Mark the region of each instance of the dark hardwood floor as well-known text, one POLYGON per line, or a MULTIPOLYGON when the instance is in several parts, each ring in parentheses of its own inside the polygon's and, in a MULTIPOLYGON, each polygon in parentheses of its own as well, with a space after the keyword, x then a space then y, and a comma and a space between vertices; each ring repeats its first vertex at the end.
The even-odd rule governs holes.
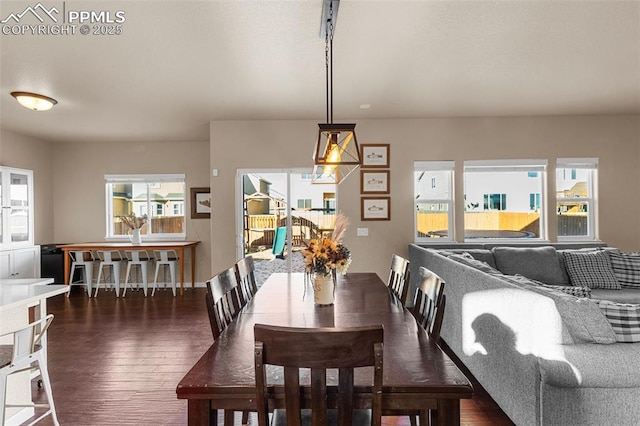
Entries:
MULTIPOLYGON (((155 297, 144 298, 142 291, 128 291, 126 297, 117 299, 113 292, 103 291, 95 298, 88 298, 82 288, 74 287, 70 298, 59 296, 48 300, 48 311, 56 315, 49 332, 49 366, 55 403, 61 425, 187 425, 187 402, 177 399, 175 391, 177 383, 212 343, 205 303, 205 289, 187 290, 184 296, 173 297, 170 290, 156 292, 155 297)), ((461 425, 512 425, 511 421, 476 383, 474 397, 461 403, 461 425)), ((408 418, 385 418, 383 424, 388 425, 408 426, 408 418)), ((37 401, 45 400, 34 380, 32 387, 37 401)), ((53 424, 49 417, 39 424, 46 425, 53 424)), ((258 420, 252 417, 249 422, 255 426, 258 420)))

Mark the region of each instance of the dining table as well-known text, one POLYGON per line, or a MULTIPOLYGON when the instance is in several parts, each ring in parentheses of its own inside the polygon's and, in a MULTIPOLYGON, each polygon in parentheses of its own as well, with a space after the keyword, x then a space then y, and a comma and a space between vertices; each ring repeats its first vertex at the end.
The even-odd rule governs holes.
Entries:
POLYGON ((135 244, 130 242, 113 242, 89 242, 66 244, 56 246, 64 251, 64 276, 65 284, 69 283, 71 261, 70 252, 75 251, 87 250, 91 251, 104 250, 147 250, 151 251, 156 250, 176 250, 178 257, 178 264, 180 284, 180 294, 184 295, 184 276, 185 250, 190 248, 191 272, 191 288, 193 289, 195 284, 196 247, 201 241, 143 241, 139 244, 135 244))
MULTIPOLYGON (((460 400, 473 397, 473 387, 469 380, 441 348, 415 320, 413 316, 387 287, 377 274, 364 272, 337 275, 334 304, 327 306, 315 305, 312 286, 304 273, 277 273, 270 276, 237 316, 180 381, 176 389, 177 398, 188 400, 188 425, 202 425, 217 424, 217 410, 256 410, 256 386, 254 370, 254 324, 264 324, 295 327, 355 327, 382 324, 384 328, 383 379, 383 410, 420 410, 423 415, 431 415, 431 424, 456 425, 460 424, 460 400)), ((364 368, 356 372, 355 381, 356 403, 362 407, 371 407, 371 374, 364 368)), ((270 407, 282 407, 284 403, 284 390, 281 371, 271 365, 267 372, 267 382, 271 389, 270 407)), ((329 376, 327 384, 336 387, 335 377, 329 376)), ((301 377, 302 386, 309 386, 308 377, 301 377)), ((229 420, 225 417, 225 424, 231 424, 229 420)))

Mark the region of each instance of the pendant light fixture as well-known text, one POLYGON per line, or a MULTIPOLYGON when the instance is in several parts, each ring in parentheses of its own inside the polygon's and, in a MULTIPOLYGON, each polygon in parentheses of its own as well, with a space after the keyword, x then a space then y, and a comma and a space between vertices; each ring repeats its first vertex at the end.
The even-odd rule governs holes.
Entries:
POLYGON ((326 112, 326 123, 320 123, 317 141, 313 155, 314 167, 312 178, 312 183, 319 184, 339 184, 361 164, 360 154, 355 132, 355 124, 333 124, 333 53, 332 46, 339 0, 324 0, 323 8, 321 36, 324 33, 325 41, 326 112))
POLYGON ((24 107, 31 110, 38 111, 46 111, 52 108, 55 104, 59 103, 55 99, 42 95, 34 93, 27 92, 15 91, 10 94, 24 107))

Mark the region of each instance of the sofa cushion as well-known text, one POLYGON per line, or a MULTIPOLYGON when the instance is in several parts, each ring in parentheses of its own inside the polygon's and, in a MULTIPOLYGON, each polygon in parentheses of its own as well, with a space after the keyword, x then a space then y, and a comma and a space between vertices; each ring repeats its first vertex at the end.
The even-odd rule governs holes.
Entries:
POLYGON ((514 275, 519 274, 532 279, 540 281, 547 284, 562 285, 569 285, 564 274, 555 248, 550 246, 542 247, 494 247, 492 250, 495 260, 497 269, 506 275, 514 275))
POLYGON ((591 289, 592 298, 600 300, 606 300, 614 302, 623 303, 629 303, 640 304, 640 291, 637 289, 626 288, 622 288, 619 290, 595 289, 591 289))
POLYGON ((627 253, 612 251, 606 252, 609 256, 612 268, 615 276, 621 287, 625 288, 635 288, 640 289, 640 253, 627 253))
POLYGON ((571 335, 575 343, 586 343, 609 344, 617 343, 616 336, 610 324, 596 302, 587 298, 576 297, 559 291, 552 286, 543 286, 522 276, 509 276, 505 275, 501 279, 520 286, 521 287, 546 296, 553 300, 565 326, 571 335))
POLYGON ((618 342, 640 342, 640 304, 623 304, 606 301, 600 301, 598 305, 610 323, 615 333, 618 342))
POLYGON ((620 285, 617 280, 614 274, 609 257, 604 251, 592 251, 588 252, 576 251, 566 251, 564 255, 566 269, 571 281, 572 285, 585 286, 592 288, 614 289, 620 289, 620 285))
POLYGON ((467 253, 450 253, 446 256, 461 263, 472 267, 489 274, 501 274, 500 272, 485 262, 475 258, 471 255, 467 253))
POLYGON ((553 285, 541 284, 543 287, 548 288, 554 291, 558 291, 567 294, 577 297, 588 298, 592 297, 591 293, 591 289, 589 287, 577 286, 565 286, 553 285))

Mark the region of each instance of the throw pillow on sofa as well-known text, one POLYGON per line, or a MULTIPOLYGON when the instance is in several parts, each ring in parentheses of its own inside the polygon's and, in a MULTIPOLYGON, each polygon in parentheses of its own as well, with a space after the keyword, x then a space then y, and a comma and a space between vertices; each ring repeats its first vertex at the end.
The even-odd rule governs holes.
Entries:
POLYGON ((461 263, 479 270, 486 273, 491 274, 501 274, 501 272, 495 269, 490 265, 486 262, 475 259, 473 256, 467 253, 453 253, 446 256, 461 263))
POLYGON ((594 289, 603 289, 618 290, 621 288, 614 273, 609 257, 604 251, 576 252, 567 251, 564 254, 565 265, 573 286, 585 286, 594 289))
POLYGON ((614 274, 621 287, 626 288, 633 288, 640 289, 640 253, 625 253, 613 251, 608 251, 608 253, 614 274))
POLYGON ((610 323, 616 336, 617 342, 640 342, 640 305, 636 304, 624 304, 607 301, 600 301, 598 305, 610 323))
POLYGON ((551 246, 544 246, 542 247, 496 247, 492 248, 497 268, 505 275, 514 275, 519 274, 531 279, 554 285, 569 285, 563 271, 555 248, 551 246))

